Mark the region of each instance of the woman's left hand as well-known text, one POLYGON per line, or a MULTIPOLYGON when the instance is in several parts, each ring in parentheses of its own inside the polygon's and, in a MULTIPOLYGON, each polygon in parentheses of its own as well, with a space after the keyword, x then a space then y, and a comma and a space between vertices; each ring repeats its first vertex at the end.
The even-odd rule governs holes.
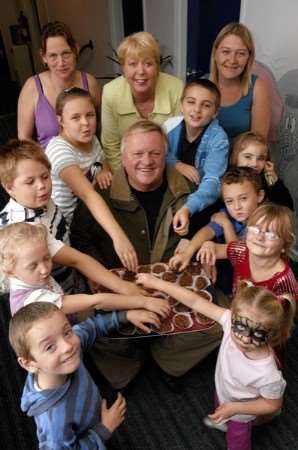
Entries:
POLYGON ((110 185, 112 181, 113 175, 111 171, 107 169, 103 168, 96 174, 96 181, 101 189, 107 189, 110 185))

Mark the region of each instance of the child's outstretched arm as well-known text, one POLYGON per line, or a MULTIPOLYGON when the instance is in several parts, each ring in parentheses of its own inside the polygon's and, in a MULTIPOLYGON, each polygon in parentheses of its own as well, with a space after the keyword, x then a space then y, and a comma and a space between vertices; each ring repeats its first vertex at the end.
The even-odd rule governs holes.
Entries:
POLYGON ((162 291, 173 297, 182 303, 198 312, 199 312, 213 320, 219 321, 225 309, 210 302, 205 299, 198 294, 191 291, 176 284, 170 283, 148 274, 137 274, 137 282, 147 288, 150 288, 162 291))
POLYGON ((75 196, 79 197, 86 205, 95 219, 111 237, 115 250, 123 265, 132 271, 136 271, 138 263, 136 252, 126 235, 115 219, 108 206, 99 193, 96 192, 93 186, 78 166, 73 165, 65 168, 59 172, 59 176, 72 190, 75 196))
POLYGON ((206 241, 210 241, 214 236, 214 232, 209 226, 205 226, 196 233, 183 252, 176 254, 169 260, 169 264, 170 268, 174 270, 183 271, 189 264, 193 256, 197 250, 201 248, 202 244, 206 241))
POLYGON ((227 402, 217 407, 214 413, 210 414, 208 417, 216 423, 224 422, 228 420, 233 416, 239 414, 244 415, 269 416, 277 412, 281 407, 283 402, 283 398, 277 399, 268 399, 260 397, 255 400, 247 401, 241 401, 227 402))
POLYGON ((142 308, 155 313, 165 318, 170 313, 170 307, 167 300, 154 297, 147 297, 140 295, 131 296, 111 293, 99 293, 95 294, 85 294, 63 295, 63 304, 62 308, 65 313, 68 314, 79 312, 88 309, 93 308, 105 311, 122 310, 142 308))
POLYGON ((110 290, 121 294, 132 295, 138 295, 142 293, 141 289, 133 283, 122 280, 114 274, 106 269, 105 267, 93 258, 88 255, 77 250, 69 246, 65 245, 53 256, 53 262, 63 265, 75 268, 83 274, 89 279, 108 288, 110 290))

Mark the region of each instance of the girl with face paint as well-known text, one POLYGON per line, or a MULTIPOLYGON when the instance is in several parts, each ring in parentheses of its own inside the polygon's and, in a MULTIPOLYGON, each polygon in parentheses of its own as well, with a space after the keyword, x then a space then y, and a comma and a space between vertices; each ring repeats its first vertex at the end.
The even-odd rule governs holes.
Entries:
POLYGON ((215 399, 215 411, 204 419, 205 425, 226 432, 227 449, 232 450, 251 450, 251 425, 268 420, 278 413, 281 409, 286 382, 277 366, 272 346, 283 344, 289 336, 293 321, 295 309, 295 303, 290 296, 280 299, 267 289, 242 282, 238 288, 230 310, 209 302, 197 293, 147 274, 138 274, 138 282, 147 288, 151 288, 162 291, 175 298, 195 311, 217 321, 223 328, 223 337, 218 356, 215 375, 216 394, 215 399))

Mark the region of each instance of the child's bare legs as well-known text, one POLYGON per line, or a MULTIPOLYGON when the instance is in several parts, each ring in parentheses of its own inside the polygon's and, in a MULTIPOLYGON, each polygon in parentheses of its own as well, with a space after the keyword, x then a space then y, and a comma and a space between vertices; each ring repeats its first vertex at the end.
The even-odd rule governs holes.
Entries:
POLYGON ((101 421, 104 426, 112 433, 124 420, 127 407, 126 401, 120 392, 117 393, 117 398, 110 408, 107 408, 107 403, 105 399, 102 400, 101 411, 101 421))

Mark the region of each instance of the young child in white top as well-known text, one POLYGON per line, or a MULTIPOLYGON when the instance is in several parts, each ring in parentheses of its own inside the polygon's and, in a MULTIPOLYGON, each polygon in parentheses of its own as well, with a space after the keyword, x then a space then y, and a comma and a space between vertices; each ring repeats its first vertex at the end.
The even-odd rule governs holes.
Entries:
POLYGON ((93 182, 97 181, 102 189, 108 187, 112 179, 112 174, 107 165, 103 160, 103 153, 98 140, 95 134, 97 122, 96 115, 96 109, 92 98, 88 92, 79 88, 73 88, 62 91, 58 96, 56 103, 56 112, 60 128, 59 136, 52 138, 46 149, 46 153, 52 165, 53 199, 60 208, 68 223, 71 223, 78 197, 84 202, 96 220, 112 238, 115 249, 123 265, 129 269, 136 271, 137 257, 134 249, 123 231, 114 218, 108 207, 102 198, 94 189, 93 182), (101 166, 102 170, 96 172, 96 166, 101 166), (93 180, 92 171, 96 175, 93 180))
POLYGON ((112 293, 81 294, 65 295, 61 287, 51 276, 52 262, 47 242, 48 235, 46 227, 41 224, 33 224, 21 222, 9 225, 0 230, 0 270, 8 277, 10 286, 10 304, 12 316, 25 305, 35 302, 44 301, 54 303, 66 313, 70 314, 91 308, 106 310, 140 308, 147 305, 152 311, 138 309, 132 319, 135 324, 146 332, 151 331, 146 324, 155 324, 158 328, 160 321, 157 313, 165 317, 170 309, 164 300, 147 297, 116 294, 112 293))
POLYGON ((146 287, 165 292, 194 310, 216 321, 222 325, 224 334, 218 357, 215 376, 216 394, 216 410, 204 420, 205 425, 225 430, 228 450, 251 450, 251 427, 255 419, 264 420, 271 418, 281 409, 286 383, 277 367, 272 346, 285 342, 288 338, 293 322, 295 307, 294 301, 291 297, 279 298, 269 291, 261 287, 256 287, 243 282, 239 286, 231 306, 231 310, 223 308, 208 301, 196 293, 172 283, 164 281, 147 274, 139 274, 138 282, 146 287))

